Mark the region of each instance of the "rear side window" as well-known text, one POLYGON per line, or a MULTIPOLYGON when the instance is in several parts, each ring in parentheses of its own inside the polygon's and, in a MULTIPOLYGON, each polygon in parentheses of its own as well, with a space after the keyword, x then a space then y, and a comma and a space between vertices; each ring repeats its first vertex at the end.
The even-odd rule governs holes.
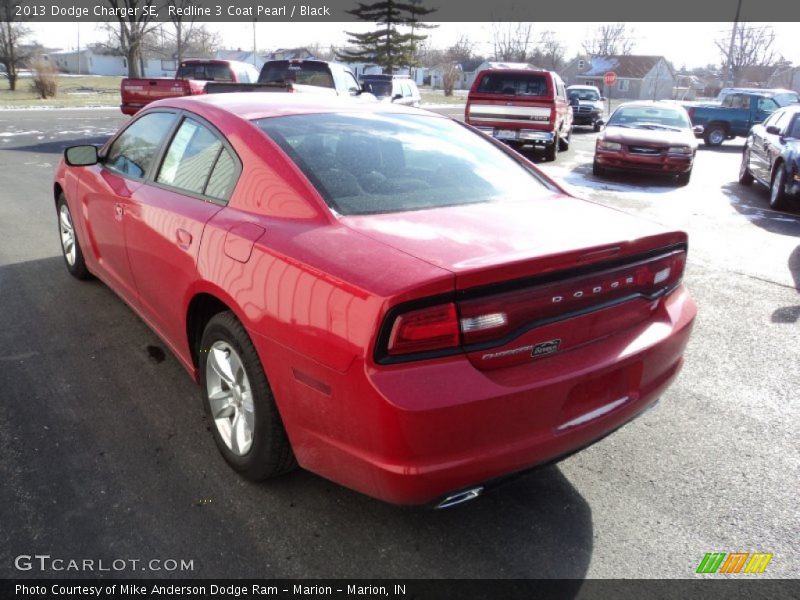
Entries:
POLYGON ((335 212, 346 215, 396 212, 493 201, 524 200, 550 193, 543 183, 521 164, 482 135, 474 133, 456 122, 438 117, 387 113, 352 113, 348 114, 311 114, 259 119, 254 123, 271 137, 305 174, 335 212))
POLYGON ((205 190, 205 195, 222 200, 227 199, 230 195, 236 182, 238 171, 237 165, 228 150, 223 148, 213 169, 205 190))
POLYGON ((800 114, 795 113, 795 118, 787 129, 786 136, 792 138, 796 139, 800 139, 800 114))
POLYGON ((230 67, 224 64, 214 63, 188 63, 180 66, 176 75, 176 79, 189 79, 205 81, 233 81, 233 76, 230 67))
POLYGON ((548 96, 546 77, 542 74, 512 73, 494 72, 484 74, 481 79, 477 90, 479 93, 513 95, 542 96, 548 96))
POLYGON ((182 123, 175 134, 166 153, 157 178, 157 182, 198 194, 203 193, 210 174, 222 149, 222 142, 205 127, 192 119, 187 118, 182 123))
POLYGON ((263 67, 258 80, 259 83, 286 83, 291 82, 302 85, 312 85, 322 87, 334 88, 334 82, 329 68, 325 63, 301 61, 297 62, 289 61, 275 61, 266 63, 263 67))
POLYGON ((174 113, 158 112, 147 114, 139 118, 123 131, 110 147, 104 160, 104 165, 108 168, 121 174, 139 178, 144 177, 148 170, 172 125, 175 118, 174 113))

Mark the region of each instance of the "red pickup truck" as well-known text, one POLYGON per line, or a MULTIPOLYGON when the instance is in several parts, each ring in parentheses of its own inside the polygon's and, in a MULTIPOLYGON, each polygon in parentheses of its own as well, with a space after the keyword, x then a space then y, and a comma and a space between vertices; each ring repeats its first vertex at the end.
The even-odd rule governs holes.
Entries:
POLYGON ((129 78, 123 79, 121 83, 121 111, 127 115, 133 115, 149 103, 159 99, 199 94, 205 93, 206 82, 256 83, 260 72, 252 65, 237 61, 210 59, 189 59, 181 62, 174 78, 133 79, 129 78))
POLYGON ((481 71, 477 76, 469 92, 465 112, 465 119, 467 123, 515 148, 530 144, 544 147, 546 160, 555 160, 559 150, 568 150, 573 124, 573 114, 566 92, 564 83, 555 72, 522 68, 493 68, 481 71))

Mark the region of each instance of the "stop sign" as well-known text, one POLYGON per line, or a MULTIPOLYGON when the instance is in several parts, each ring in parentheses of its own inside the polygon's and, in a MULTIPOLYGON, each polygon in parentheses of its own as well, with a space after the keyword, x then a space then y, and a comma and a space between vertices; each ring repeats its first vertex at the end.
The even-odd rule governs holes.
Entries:
POLYGON ((608 72, 604 74, 604 83, 609 86, 613 85, 616 81, 617 80, 617 76, 615 72, 611 71, 608 72))

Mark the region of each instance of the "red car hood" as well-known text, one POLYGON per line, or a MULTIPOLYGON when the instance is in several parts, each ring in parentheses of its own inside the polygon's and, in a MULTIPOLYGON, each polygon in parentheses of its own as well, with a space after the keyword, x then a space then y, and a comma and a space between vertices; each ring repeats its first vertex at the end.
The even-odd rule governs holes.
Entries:
POLYGON ((675 131, 663 130, 633 129, 634 128, 608 126, 601 135, 601 138, 609 141, 620 142, 627 145, 633 144, 674 145, 687 145, 693 147, 697 147, 697 141, 692 131, 688 130, 675 131))
POLYGON ((656 225, 616 210, 600 206, 591 202, 554 193, 518 202, 491 202, 398 213, 342 217, 343 224, 375 240, 454 273, 458 289, 515 279, 621 257, 687 241, 683 232, 668 232, 656 225))

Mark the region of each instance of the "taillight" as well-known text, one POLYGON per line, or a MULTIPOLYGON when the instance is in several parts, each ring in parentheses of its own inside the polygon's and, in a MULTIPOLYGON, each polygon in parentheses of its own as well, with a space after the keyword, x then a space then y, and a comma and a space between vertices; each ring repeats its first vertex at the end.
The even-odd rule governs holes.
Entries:
POLYGON ((388 355, 398 355, 431 351, 457 347, 460 343, 459 324, 455 303, 448 303, 431 307, 410 311, 397 316, 392 327, 388 343, 388 355))
POLYGON ((384 350, 379 352, 385 359, 412 360, 416 357, 410 355, 441 351, 446 354, 469 350, 475 345, 486 347, 505 342, 532 328, 594 311, 636 298, 654 299, 675 288, 681 282, 686 260, 685 250, 680 249, 635 262, 556 280, 522 283, 507 291, 488 291, 477 296, 400 313, 385 326, 391 328, 380 344, 384 350))
POLYGON ((685 263, 685 251, 680 250, 653 259, 542 285, 537 285, 459 302, 459 307, 464 345, 498 340, 528 327, 572 316, 623 300, 638 296, 653 297, 677 285, 681 279, 685 263), (483 323, 484 327, 463 328, 465 323, 483 323))

